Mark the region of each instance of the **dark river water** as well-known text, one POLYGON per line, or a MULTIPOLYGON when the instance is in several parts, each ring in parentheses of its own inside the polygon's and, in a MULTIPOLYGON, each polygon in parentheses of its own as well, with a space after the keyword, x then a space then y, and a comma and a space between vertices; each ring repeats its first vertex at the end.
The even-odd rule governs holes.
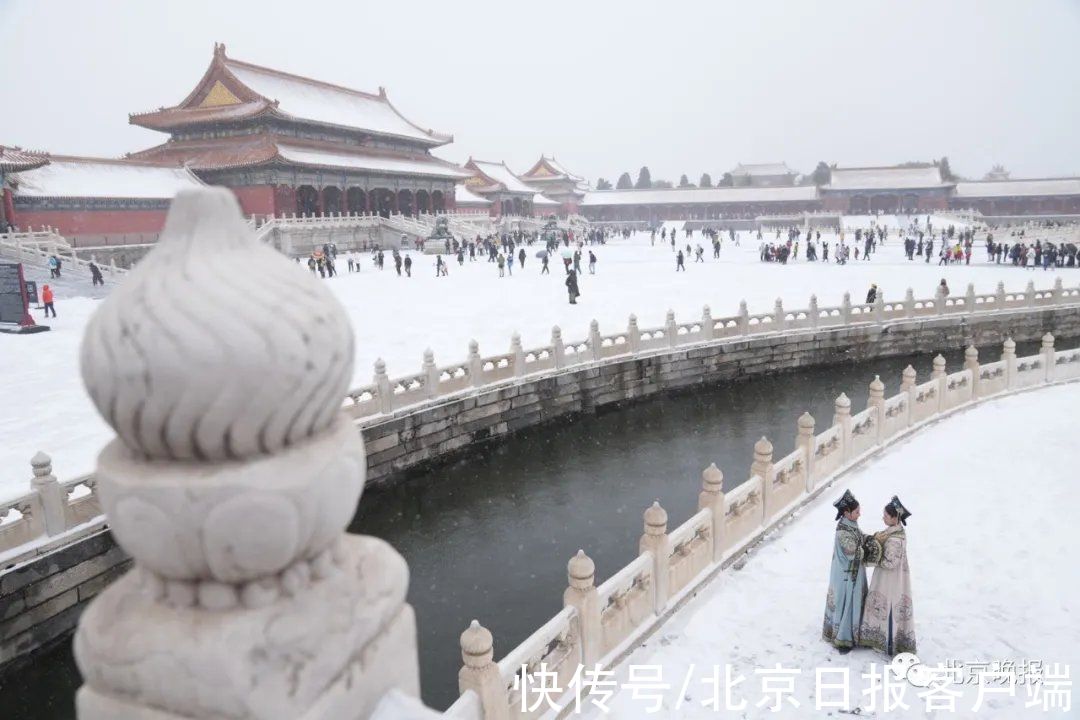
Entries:
MULTIPOLYGON (((929 379, 931 354, 805 369, 734 383, 724 383, 627 405, 593 416, 562 420, 537 427, 433 467, 401 474, 392 488, 366 491, 349 531, 383 537, 405 556, 411 570, 410 599, 418 618, 423 700, 442 710, 456 698, 460 653, 458 637, 474 617, 494 633, 496 658, 500 658, 560 610, 568 559, 581 547, 596 561, 598 584, 636 557, 646 507, 658 498, 669 514, 669 529, 695 514, 702 470, 714 461, 724 473, 726 490, 748 478, 754 441, 767 434, 777 459, 794 449, 797 416, 807 410, 817 419, 819 432, 830 425, 835 397, 845 391, 852 400, 852 413, 865 408, 869 381, 879 372, 890 396, 898 390, 901 371, 909 362, 917 369, 919 383, 929 379)), ((73 695, 80 682, 68 641, 6 678, 0 689, 0 717, 26 720, 74 718, 73 695)), ((949 372, 962 367, 962 350, 946 353, 949 372)), ((980 350, 983 363, 999 360, 1000 346, 980 350)), ((1038 342, 1018 345, 1018 355, 1036 353, 1038 342)), ((1077 340, 1062 340, 1057 349, 1076 348, 1077 340)))

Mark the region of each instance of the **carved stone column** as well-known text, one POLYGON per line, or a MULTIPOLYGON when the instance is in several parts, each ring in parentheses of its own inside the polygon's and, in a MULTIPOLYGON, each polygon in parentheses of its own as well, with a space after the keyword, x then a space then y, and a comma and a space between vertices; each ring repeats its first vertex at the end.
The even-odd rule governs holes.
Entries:
POLYGON ((85 683, 76 696, 80 720, 214 718, 335 720, 367 718, 388 689, 419 694, 414 612, 405 602, 409 570, 400 555, 380 539, 345 534, 366 479, 362 436, 340 410, 354 362, 353 334, 344 311, 325 286, 276 251, 256 241, 229 190, 208 188, 181 193, 173 202, 160 243, 103 302, 88 325, 81 353, 82 378, 97 408, 118 435, 100 454, 96 472, 102 504, 116 541, 135 558, 135 568, 105 590, 83 613, 73 646, 85 683))

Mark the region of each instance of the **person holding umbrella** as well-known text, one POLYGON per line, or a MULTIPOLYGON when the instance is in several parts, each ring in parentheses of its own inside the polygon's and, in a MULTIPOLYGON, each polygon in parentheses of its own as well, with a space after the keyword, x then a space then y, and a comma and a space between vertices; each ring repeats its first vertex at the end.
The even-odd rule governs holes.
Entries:
POLYGON ((542 265, 541 274, 550 274, 549 265, 548 250, 541 250, 536 253, 536 257, 542 260, 542 265))
POLYGON ((577 275, 576 271, 568 270, 565 284, 568 290, 569 300, 569 304, 576 304, 576 298, 580 296, 577 275))

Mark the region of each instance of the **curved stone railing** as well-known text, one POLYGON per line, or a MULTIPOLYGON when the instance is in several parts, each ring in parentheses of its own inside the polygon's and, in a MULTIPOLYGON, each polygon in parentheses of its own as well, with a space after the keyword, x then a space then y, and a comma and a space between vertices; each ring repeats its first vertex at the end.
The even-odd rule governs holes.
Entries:
POLYGON ((993 294, 977 294, 970 283, 965 295, 916 299, 910 287, 901 301, 886 301, 880 297, 874 304, 853 304, 847 292, 840 307, 819 307, 814 295, 805 309, 785 309, 778 298, 771 312, 749 313, 745 300, 740 303, 738 315, 714 318, 706 305, 699 320, 678 323, 673 312, 669 310, 664 326, 639 329, 636 316, 631 314, 626 330, 602 335, 596 320, 591 321, 587 339, 564 342, 560 327, 553 327, 550 345, 525 349, 518 334, 512 336, 508 353, 481 357, 476 340, 470 341, 465 361, 438 367, 431 350, 426 350, 419 373, 390 379, 384 361, 377 359, 372 383, 349 391, 346 407, 354 418, 363 419, 423 403, 438 401, 453 395, 536 374, 560 371, 566 368, 684 346, 799 329, 826 329, 862 324, 881 324, 922 318, 944 316, 959 317, 975 313, 1080 304, 1080 287, 1065 288, 1058 277, 1051 289, 1037 290, 1030 280, 1023 292, 1007 292, 1000 281, 993 294))
POLYGON ((547 695, 564 709, 573 703, 575 671, 611 669, 689 597, 730 564, 744 562, 750 549, 856 464, 912 432, 973 403, 1039 386, 1080 380, 1080 349, 1055 351, 1053 335, 1045 335, 1038 354, 1017 358, 1013 340, 1005 340, 1002 360, 981 366, 974 346, 966 349, 963 369, 947 374, 944 356, 935 356, 930 379, 918 385, 913 367, 903 370, 898 393, 886 398, 884 384, 877 376, 869 385, 867 409, 853 415, 849 398, 842 393, 836 400, 831 425, 818 432, 816 420, 806 412, 796 420, 796 448, 783 458, 773 459, 773 445, 764 437, 754 445, 750 477, 731 491, 723 492, 723 474, 714 464, 705 470, 696 514, 669 532, 667 513, 657 502, 646 510, 638 557, 597 587, 594 562, 581 550, 569 562, 563 610, 496 663, 491 633, 475 621, 461 637, 464 668, 458 678, 462 697, 447 712, 447 716, 467 720, 536 719, 552 710, 545 701, 532 708, 539 687, 562 690, 547 695), (532 691, 525 706, 521 701, 525 687, 532 691))

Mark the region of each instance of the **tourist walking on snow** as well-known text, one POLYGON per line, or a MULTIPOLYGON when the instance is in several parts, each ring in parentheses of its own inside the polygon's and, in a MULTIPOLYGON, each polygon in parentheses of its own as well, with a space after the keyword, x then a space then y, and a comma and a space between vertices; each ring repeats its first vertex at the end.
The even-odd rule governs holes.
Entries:
POLYGON ((44 306, 45 314, 45 318, 49 317, 49 313, 52 312, 52 317, 56 318, 56 312, 54 306, 54 295, 49 285, 45 284, 42 288, 41 299, 44 306))
POLYGON ((92 282, 93 286, 104 285, 103 277, 101 271, 95 263, 91 261, 89 264, 89 268, 92 278, 92 282))
POLYGON ((566 277, 565 282, 568 292, 569 300, 569 304, 577 304, 576 300, 580 295, 576 271, 570 271, 566 277))
POLYGON ((862 646, 873 648, 890 657, 902 653, 916 653, 916 643, 910 573, 906 551, 906 520, 912 515, 894 495, 883 511, 884 530, 867 537, 865 544, 865 565, 875 567, 864 606, 858 642, 862 646))
POLYGON ((446 264, 443 259, 441 255, 437 255, 436 270, 436 277, 444 276, 448 275, 446 264))
POLYGON ((592 251, 589 251, 589 270, 590 274, 595 274, 597 259, 595 255, 592 251))
POLYGON ((677 252, 676 259, 677 263, 676 268, 677 273, 680 270, 685 272, 684 259, 684 255, 681 249, 677 252))
POLYGON ((410 256, 406 255, 403 262, 404 269, 407 277, 411 277, 411 273, 412 261, 410 256))

